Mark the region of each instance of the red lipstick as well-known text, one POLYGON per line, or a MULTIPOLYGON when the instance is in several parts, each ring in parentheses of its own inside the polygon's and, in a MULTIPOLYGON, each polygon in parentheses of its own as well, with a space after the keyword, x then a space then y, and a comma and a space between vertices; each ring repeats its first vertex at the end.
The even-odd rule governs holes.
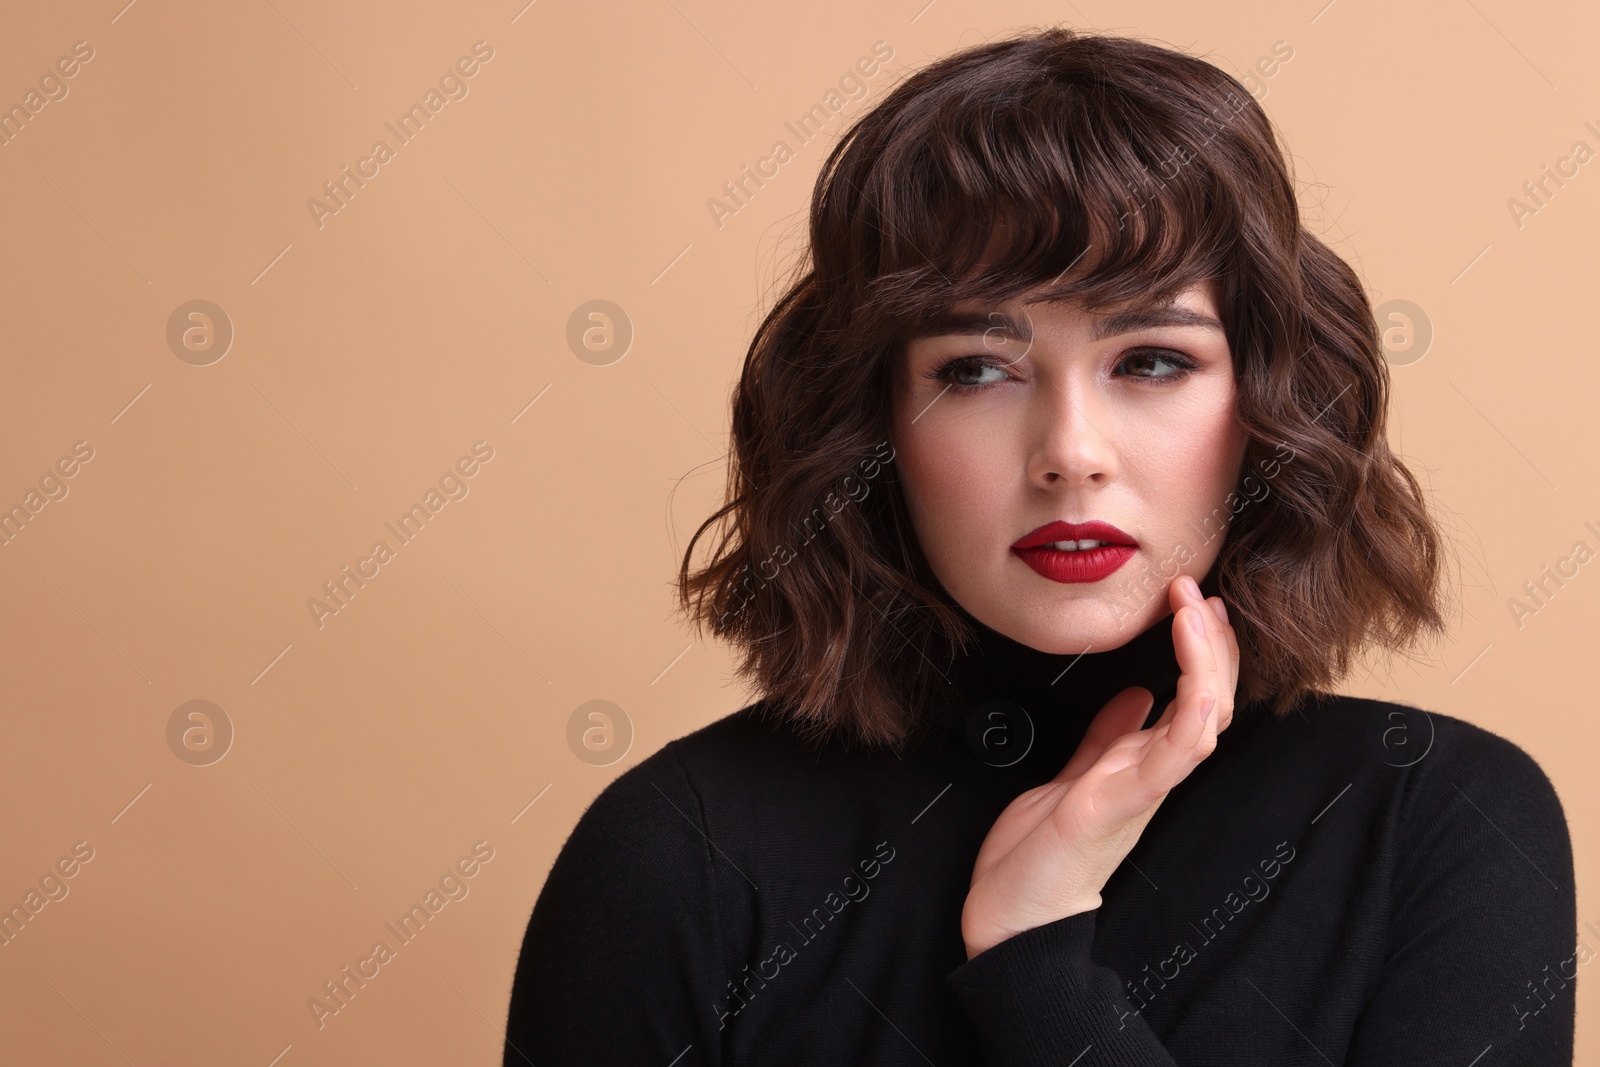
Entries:
POLYGON ((1137 542, 1115 526, 1099 521, 1076 523, 1054 521, 1031 532, 1011 546, 1013 552, 1042 576, 1061 583, 1079 583, 1100 581, 1124 565, 1137 550, 1137 542), (1096 546, 1070 550, 1054 547, 1057 542, 1076 542, 1089 541, 1102 542, 1096 546))

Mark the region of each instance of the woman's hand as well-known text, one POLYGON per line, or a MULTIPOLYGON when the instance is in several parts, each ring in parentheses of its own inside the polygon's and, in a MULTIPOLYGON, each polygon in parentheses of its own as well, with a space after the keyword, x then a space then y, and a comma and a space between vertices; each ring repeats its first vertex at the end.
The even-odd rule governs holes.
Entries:
POLYGON ((1203 599, 1193 579, 1183 575, 1169 585, 1169 600, 1176 616, 1172 630, 1180 674, 1175 697, 1154 727, 1140 729, 1155 699, 1148 689, 1133 686, 1118 693, 1095 716, 1078 748, 1055 780, 1020 794, 999 816, 979 850, 961 921, 968 959, 1019 932, 1101 906, 1100 889, 1131 850, 1164 797, 1215 749, 1217 734, 1231 722, 1239 656, 1238 645, 1220 598, 1203 599))

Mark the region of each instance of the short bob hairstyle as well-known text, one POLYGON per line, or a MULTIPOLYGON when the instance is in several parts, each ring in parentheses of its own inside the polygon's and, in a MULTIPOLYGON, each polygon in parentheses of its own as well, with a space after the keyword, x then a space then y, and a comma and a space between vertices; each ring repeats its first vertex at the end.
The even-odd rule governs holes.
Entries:
POLYGON ((975 621, 940 586, 917 543, 897 480, 888 430, 894 374, 908 335, 961 300, 1070 299, 1089 310, 1167 300, 1198 280, 1214 280, 1237 379, 1237 417, 1249 440, 1234 516, 1204 587, 1226 600, 1242 648, 1237 703, 1263 702, 1282 717, 1344 675, 1368 642, 1395 650, 1443 629, 1440 534, 1427 513, 1419 483, 1391 451, 1384 436, 1389 379, 1371 306, 1354 270, 1302 225, 1292 179, 1269 119, 1240 81, 1202 59, 1138 40, 1049 27, 967 48, 913 73, 848 128, 825 161, 811 196, 808 253, 751 340, 734 398, 726 502, 694 532, 676 579, 680 608, 743 653, 736 673, 759 691, 763 713, 790 721, 809 740, 838 736, 896 749, 958 705, 947 667, 975 641, 975 621), (720 524, 720 536, 704 568, 690 565, 699 538, 720 524))

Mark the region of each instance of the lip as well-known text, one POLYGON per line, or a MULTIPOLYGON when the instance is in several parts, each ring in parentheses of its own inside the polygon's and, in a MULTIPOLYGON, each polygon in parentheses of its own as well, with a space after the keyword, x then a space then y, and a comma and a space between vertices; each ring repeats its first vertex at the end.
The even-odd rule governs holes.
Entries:
POLYGON ((1029 533, 1012 546, 1012 551, 1038 574, 1058 583, 1092 583, 1104 579, 1124 565, 1137 551, 1137 543, 1128 535, 1109 523, 1094 521, 1079 523, 1054 521, 1029 533), (1094 540, 1108 542, 1097 548, 1070 552, 1047 547, 1050 543, 1068 540, 1094 540))
POLYGON ((1137 546, 1137 541, 1110 523, 1094 520, 1080 523, 1054 521, 1038 528, 1023 537, 1010 547, 1017 550, 1033 548, 1050 543, 1069 540, 1094 540, 1103 541, 1113 546, 1137 546))

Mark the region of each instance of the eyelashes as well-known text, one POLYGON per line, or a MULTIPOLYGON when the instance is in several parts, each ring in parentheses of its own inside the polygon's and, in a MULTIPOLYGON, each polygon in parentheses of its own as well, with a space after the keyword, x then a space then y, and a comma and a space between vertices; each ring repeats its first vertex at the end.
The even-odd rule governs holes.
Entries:
MULTIPOLYGON (((1117 368, 1133 363, 1147 366, 1154 362, 1169 364, 1172 369, 1166 373, 1152 374, 1119 374, 1115 376, 1141 380, 1155 387, 1165 387, 1182 381, 1200 366, 1199 362, 1175 350, 1145 347, 1131 350, 1118 361, 1117 368)), ((1005 373, 1006 363, 987 356, 970 355, 954 357, 932 370, 923 373, 926 378, 946 385, 949 391, 962 395, 974 394, 1003 383, 1009 376, 985 382, 963 382, 956 380, 956 375, 966 372, 979 374, 990 369, 1005 373)))

